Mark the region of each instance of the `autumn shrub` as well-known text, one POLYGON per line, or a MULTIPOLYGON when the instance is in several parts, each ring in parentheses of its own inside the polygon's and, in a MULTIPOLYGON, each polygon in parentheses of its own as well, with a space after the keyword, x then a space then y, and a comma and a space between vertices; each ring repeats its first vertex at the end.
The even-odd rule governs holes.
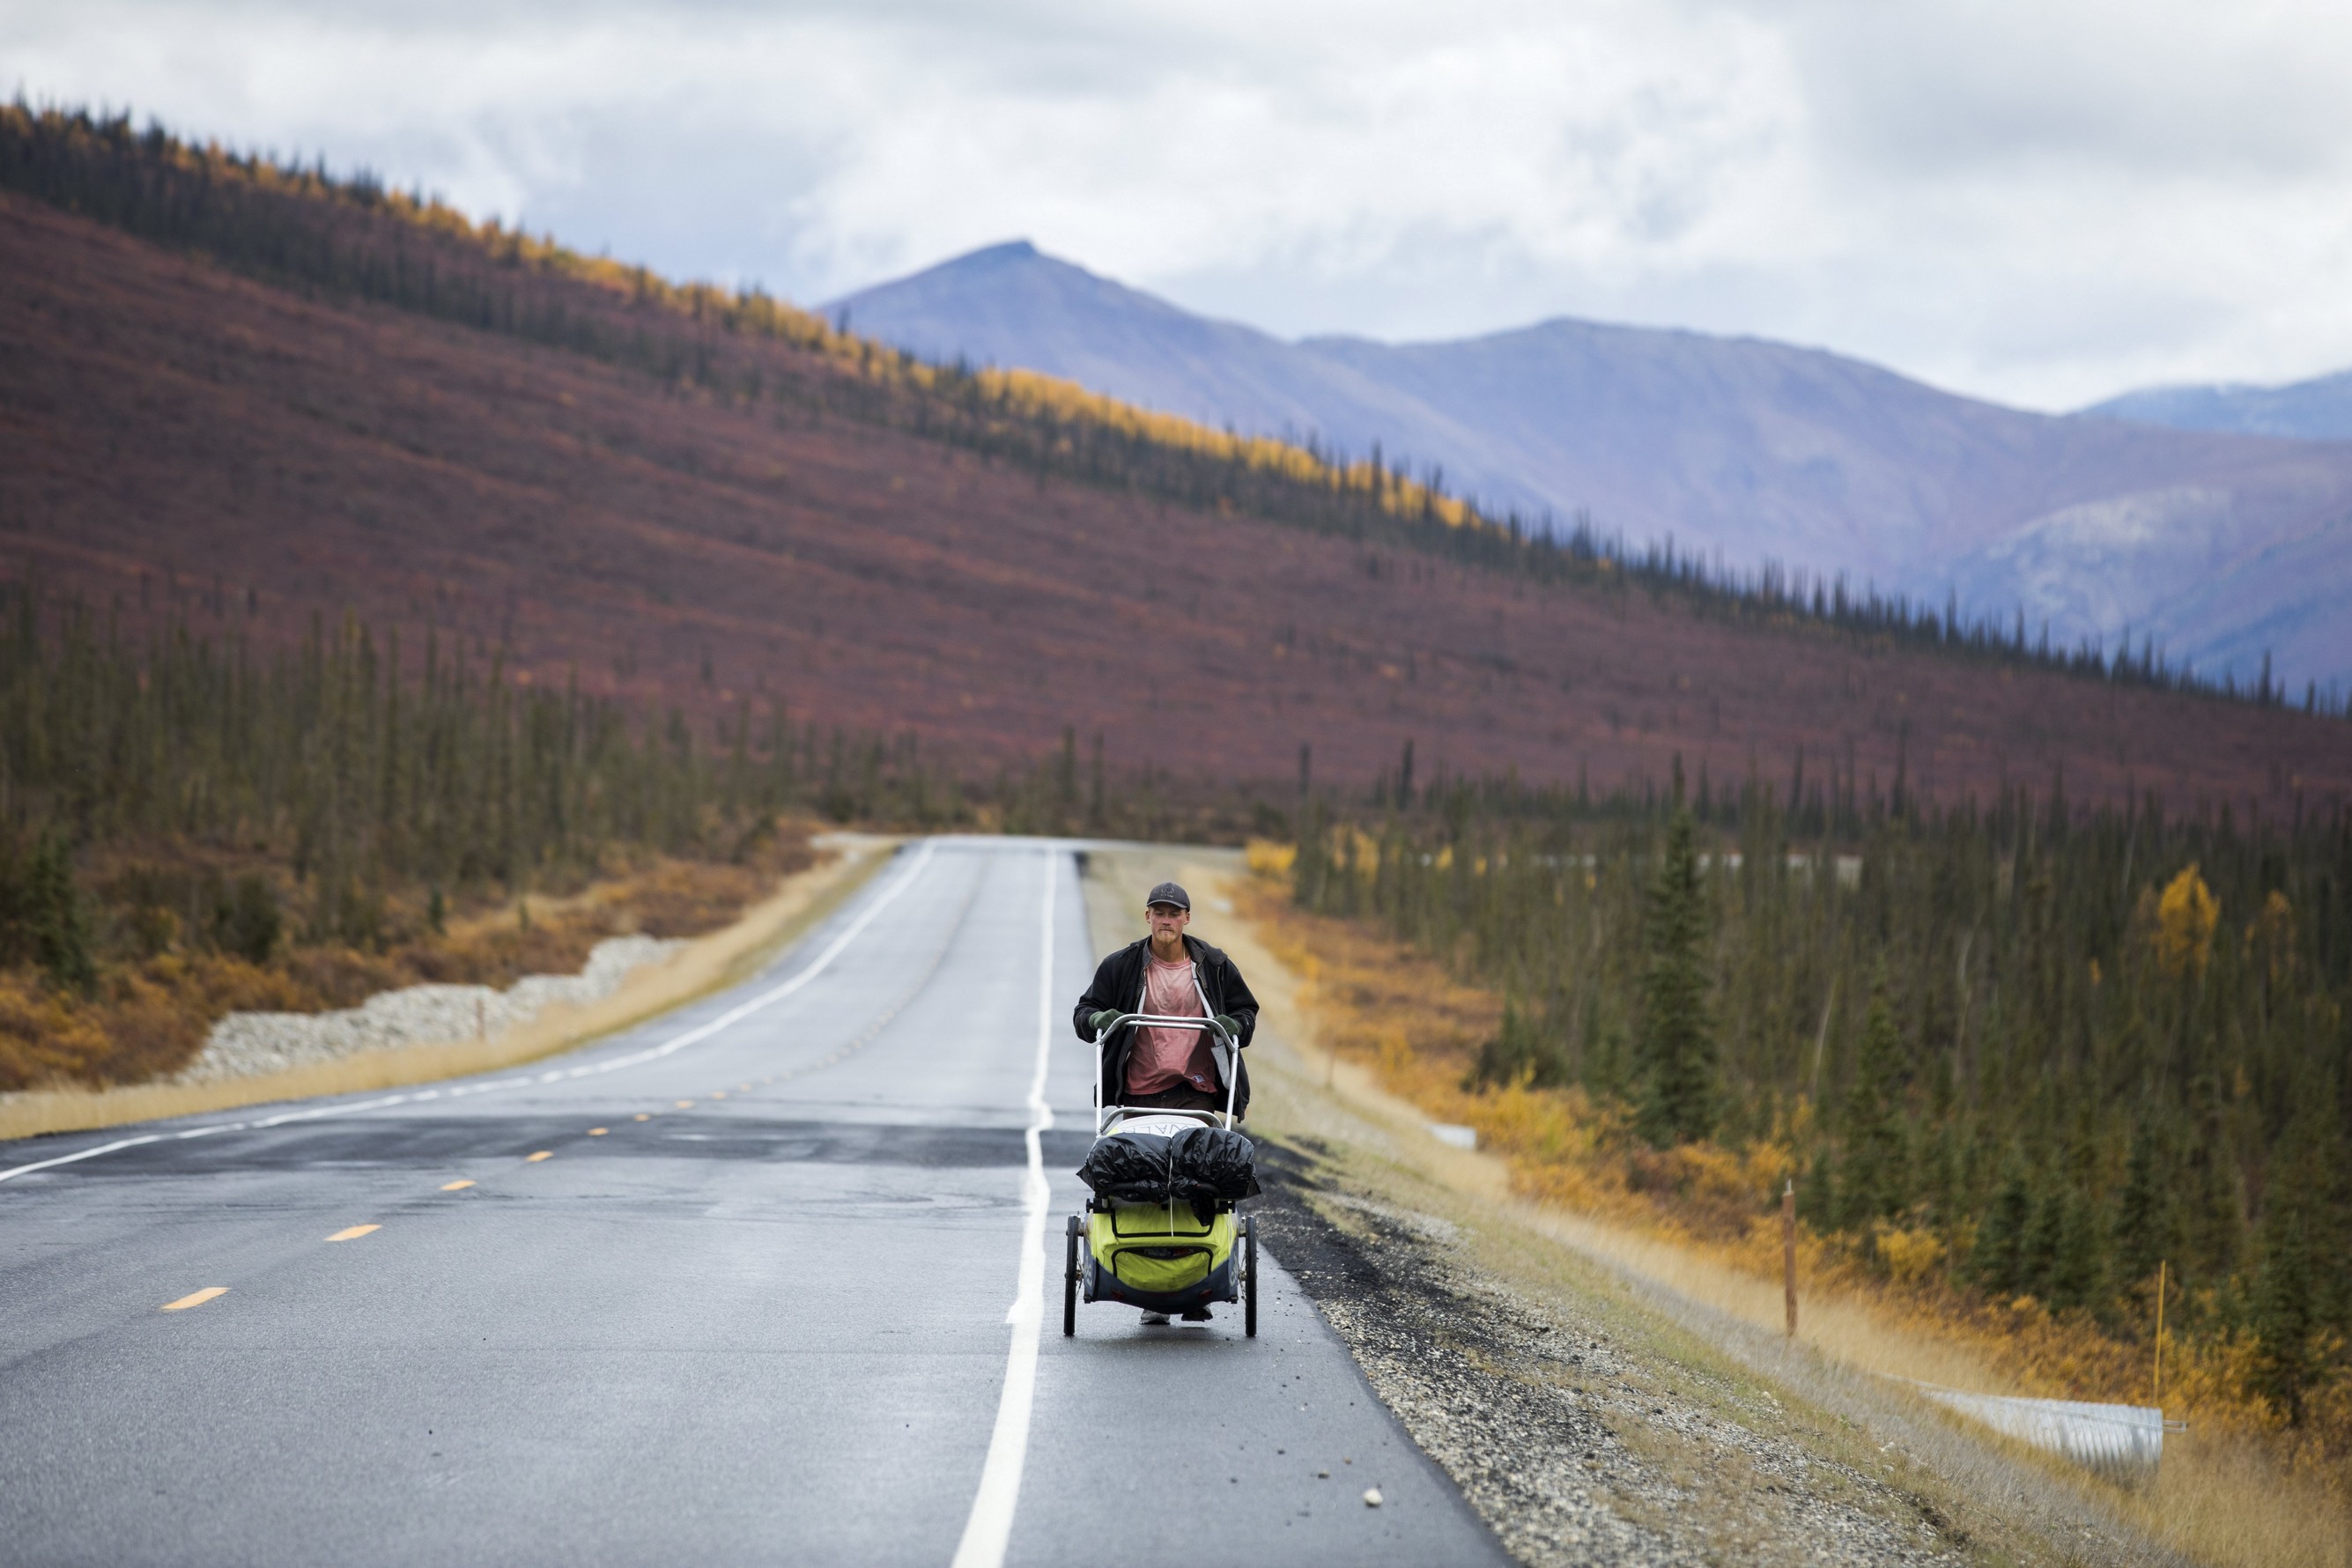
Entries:
POLYGON ((22 1089, 83 1074, 90 1064, 102 1059, 110 1048, 106 1034, 87 1006, 47 988, 40 981, 20 974, 0 976, 0 1090, 22 1089))

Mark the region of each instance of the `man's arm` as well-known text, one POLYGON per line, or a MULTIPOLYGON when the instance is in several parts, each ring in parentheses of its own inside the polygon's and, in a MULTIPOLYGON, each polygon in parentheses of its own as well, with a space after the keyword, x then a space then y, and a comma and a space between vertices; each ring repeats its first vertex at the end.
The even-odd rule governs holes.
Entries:
POLYGON ((1254 1037, 1259 1005, 1235 964, 1227 957, 1223 959, 1220 989, 1223 1012, 1237 1024, 1238 1044, 1244 1048, 1254 1037))
POLYGON ((1091 1043, 1096 1037, 1090 1023, 1095 1014, 1104 1011, 1121 1011, 1125 1005, 1114 995, 1116 968, 1119 954, 1115 952, 1102 961, 1087 988, 1078 1000, 1073 1015, 1074 1029, 1080 1039, 1091 1043))

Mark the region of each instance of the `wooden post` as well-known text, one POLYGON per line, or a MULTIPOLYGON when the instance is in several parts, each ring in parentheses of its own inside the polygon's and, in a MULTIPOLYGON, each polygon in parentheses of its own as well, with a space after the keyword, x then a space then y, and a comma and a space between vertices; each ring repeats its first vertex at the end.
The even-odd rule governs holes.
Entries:
POLYGON ((2167 1260, 2160 1259, 2157 1307, 2152 1388, 2152 1403, 2160 1408, 2161 1399, 2161 1354, 2162 1351, 2164 1300, 2167 1275, 2167 1260))
POLYGON ((1798 1314, 1796 1278, 1795 1214, 1793 1181, 1790 1177, 1784 1189, 1781 1213, 1784 1249, 1784 1279, 1787 1336, 1793 1339, 1797 1331, 1798 1314))

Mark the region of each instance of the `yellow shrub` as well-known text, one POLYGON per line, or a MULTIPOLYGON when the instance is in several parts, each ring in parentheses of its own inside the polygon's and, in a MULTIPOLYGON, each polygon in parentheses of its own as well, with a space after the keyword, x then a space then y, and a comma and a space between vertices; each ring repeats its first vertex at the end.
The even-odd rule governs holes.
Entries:
POLYGON ((37 981, 12 975, 0 978, 0 1090, 20 1089, 73 1077, 105 1057, 110 1047, 105 1033, 89 1016, 89 1010, 46 990, 37 981))
POLYGON ((1297 854, 1296 845, 1253 837, 1245 846, 1245 864, 1252 874, 1265 878, 1276 879, 1288 875, 1294 865, 1297 854))
POLYGON ((1929 1275, 1943 1259, 1947 1245, 1935 1232, 1923 1228, 1913 1229, 1890 1227, 1880 1229, 1875 1237, 1875 1250, 1891 1276, 1898 1284, 1915 1284, 1929 1275))

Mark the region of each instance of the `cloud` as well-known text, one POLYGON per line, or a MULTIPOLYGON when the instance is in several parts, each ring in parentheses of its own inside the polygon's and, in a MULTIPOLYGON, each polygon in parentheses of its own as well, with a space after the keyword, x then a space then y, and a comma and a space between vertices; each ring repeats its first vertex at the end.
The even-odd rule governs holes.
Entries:
POLYGON ((811 300, 1014 234, 1191 304, 1286 332, 1454 335, 1561 312, 1787 338, 1863 355, 1961 389, 2053 408, 2158 378, 2282 379, 2352 363, 2352 209, 2340 197, 2352 153, 2352 20, 2310 6, 1923 0, 1885 7, 1824 0, 1595 0, 1583 4, 1147 4, 659 5, 608 0, 489 6, 418 0, 331 7, 248 0, 195 8, 152 0, 12 5, 0 14, 0 77, 39 97, 130 105, 197 134, 329 156, 677 273, 764 283, 811 300))

